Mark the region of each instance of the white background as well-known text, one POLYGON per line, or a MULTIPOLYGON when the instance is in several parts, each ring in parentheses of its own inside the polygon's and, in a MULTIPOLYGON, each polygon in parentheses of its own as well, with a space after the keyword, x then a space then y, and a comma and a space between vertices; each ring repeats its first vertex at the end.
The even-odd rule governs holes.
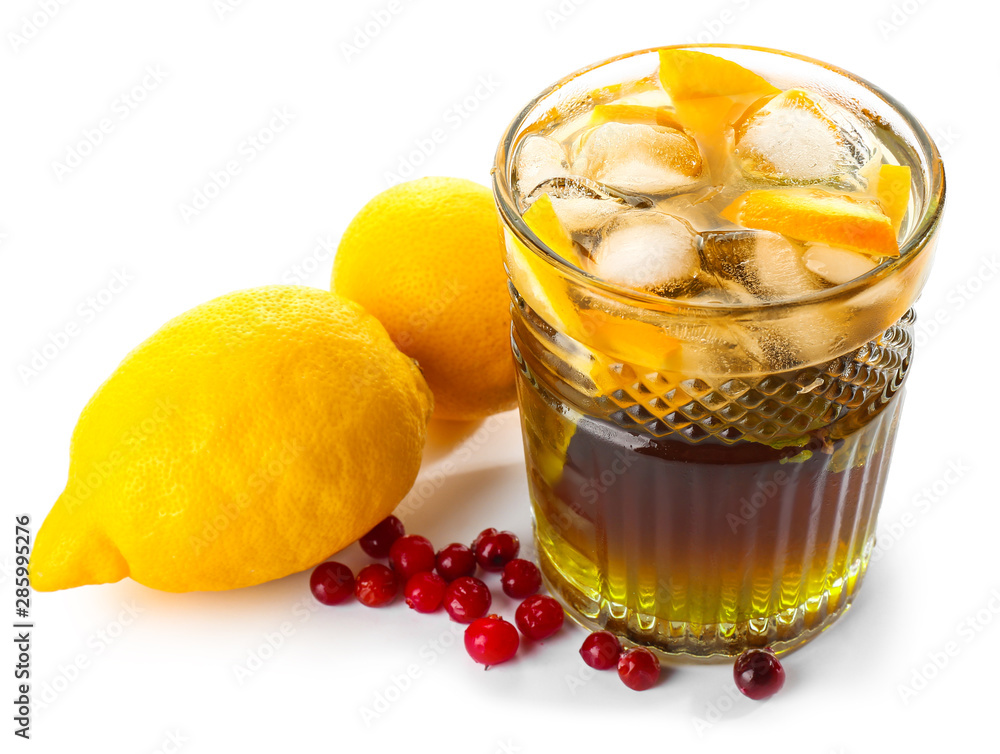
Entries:
MULTIPOLYGON (((948 169, 948 206, 932 280, 919 304, 920 346, 879 528, 882 551, 855 606, 836 628, 787 659, 787 688, 767 704, 734 698, 729 667, 680 667, 652 692, 634 693, 609 672, 582 684, 576 627, 486 674, 468 659, 445 615, 419 616, 400 604, 378 612, 356 605, 320 609, 309 598, 307 573, 232 593, 170 595, 130 582, 33 596, 33 740, 3 744, 3 750, 135 752, 340 751, 345 750, 503 752, 778 748, 830 752, 952 750, 983 735, 978 748, 994 751, 1000 612, 994 394, 997 382, 995 202, 997 10, 994 4, 936 0, 644 2, 409 0, 374 2, 233 2, 231 12, 213 0, 57 2, 49 20, 41 0, 5 0, 0 15, 0 317, 6 366, 2 372, 3 572, 4 625, 13 608, 13 517, 28 512, 36 529, 66 481, 69 436, 83 403, 129 349, 182 310, 232 290, 282 281, 326 287, 332 258, 319 241, 334 244, 355 211, 389 183, 388 173, 457 175, 486 183, 495 147, 508 121, 541 87, 586 64, 631 49, 690 41, 730 41, 783 48, 831 61, 877 83, 907 104, 938 140, 948 169), (242 170, 206 209, 187 223, 179 208, 233 158, 242 170), (106 117, 111 130, 74 171, 58 175, 53 166, 106 117), (291 123, 250 161, 243 140, 267 125, 275 108, 291 113, 291 123), (30 377, 23 368, 67 327, 76 334, 30 377), (147 78, 143 101, 124 118, 121 98, 158 66, 166 80, 147 78), (407 157, 437 127, 447 135, 418 166, 407 157), (15 38, 31 16, 47 22, 25 44, 15 38), (942 670, 927 664, 954 642, 942 670), (364 37, 373 12, 389 20, 364 37)), ((441 546, 494 524, 530 536, 519 428, 513 412, 479 427, 436 427, 406 524, 441 546), (440 468, 464 444, 463 461, 440 468)), ((0 737, 13 739, 13 653, 4 656, 0 737)), ((366 561, 355 545, 339 557, 355 568, 366 561)))

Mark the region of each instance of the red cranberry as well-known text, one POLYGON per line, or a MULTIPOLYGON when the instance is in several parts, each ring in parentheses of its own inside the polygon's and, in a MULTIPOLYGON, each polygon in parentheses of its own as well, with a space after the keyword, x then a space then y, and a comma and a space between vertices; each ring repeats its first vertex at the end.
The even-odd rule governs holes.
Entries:
POLYGON ((646 648, 635 648, 625 651, 620 658, 618 664, 618 674, 625 685, 634 690, 639 691, 651 688, 658 680, 660 673, 660 662, 656 655, 650 650, 646 648))
POLYGON ((482 530, 476 537, 471 545, 471 549, 475 554, 483 538, 497 534, 498 530, 493 527, 482 530))
POLYGON ((461 623, 470 623, 486 615, 492 602, 492 597, 489 589, 483 581, 473 577, 461 577, 447 585, 443 601, 445 608, 452 620, 461 623))
POLYGON ((767 699, 775 694, 782 688, 785 678, 785 674, 782 664, 771 650, 763 649, 752 649, 744 652, 737 658, 734 667, 734 679, 739 690, 750 699, 757 700, 767 699))
POLYGON ((313 595, 321 603, 327 605, 334 605, 342 603, 354 593, 355 583, 354 576, 350 568, 340 562, 324 562, 315 568, 310 577, 310 587, 313 595))
POLYGON ((417 573, 433 571, 435 564, 435 553, 430 541, 420 535, 407 535, 396 540, 392 545, 389 552, 389 557, 393 567, 404 582, 417 573))
POLYGON ((474 551, 479 566, 488 571, 501 571, 508 562, 516 557, 519 551, 519 539, 513 533, 506 531, 488 534, 484 531, 477 540, 477 544, 474 551))
POLYGON ((455 543, 444 548, 436 554, 436 571, 447 581, 452 581, 463 576, 473 576, 476 566, 476 561, 473 551, 464 545, 455 543))
POLYGON ((621 646, 617 636, 607 631, 599 631, 590 634, 584 641, 580 650, 580 654, 586 664, 591 667, 598 670, 607 670, 617 666, 621 652, 621 646))
POLYGON ((359 601, 363 604, 370 607, 380 607, 391 603, 397 595, 399 587, 395 572, 383 564, 371 564, 362 569, 357 575, 355 593, 359 601))
POLYGON ((512 559, 504 566, 501 581, 502 588, 505 594, 514 599, 522 599, 536 593, 541 585, 541 575, 537 566, 528 560, 518 559, 512 559))
POLYGON ((542 595, 533 595, 524 600, 517 609, 515 615, 515 621, 522 634, 527 638, 538 641, 549 637, 560 629, 564 620, 564 613, 560 604, 553 597, 542 595))
POLYGON ((464 642, 468 653, 473 660, 488 667, 508 661, 515 656, 519 643, 518 633, 513 625, 496 615, 476 619, 465 631, 464 642))
POLYGON ((439 575, 429 572, 421 572, 410 577, 404 588, 404 595, 406 603, 409 607, 421 613, 431 613, 436 611, 441 605, 447 583, 439 575))
POLYGON ((390 515, 374 527, 366 534, 360 538, 359 543, 363 551, 372 558, 387 558, 391 547, 394 542, 405 534, 405 529, 401 521, 395 515, 390 515))

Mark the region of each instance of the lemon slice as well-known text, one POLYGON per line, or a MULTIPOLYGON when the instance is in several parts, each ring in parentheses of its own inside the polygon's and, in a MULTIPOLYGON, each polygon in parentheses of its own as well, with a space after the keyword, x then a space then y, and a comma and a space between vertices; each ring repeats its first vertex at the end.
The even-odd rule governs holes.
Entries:
POLYGON ((883 211, 889 218, 897 235, 907 210, 911 184, 911 169, 907 166, 902 166, 885 164, 880 167, 877 186, 877 199, 883 211))
POLYGON ((643 124, 665 126, 678 130, 683 130, 683 126, 677 119, 675 109, 670 107, 623 103, 610 103, 596 106, 592 111, 591 124, 596 125, 611 122, 626 124, 643 124))
MULTIPOLYGON (((579 329, 580 325, 574 306, 569 297, 566 282, 553 266, 515 239, 512 251, 515 257, 512 273, 515 285, 521 296, 534 311, 555 329, 567 333, 579 329)), ((542 194, 523 215, 524 221, 545 246, 569 262, 574 262, 578 256, 573 240, 556 214, 549 194, 542 194)))
POLYGON ((747 228, 777 232, 804 242, 822 244, 875 256, 899 257, 899 249, 893 224, 878 201, 833 193, 817 189, 776 189, 750 191, 743 194, 720 213, 723 218, 747 228))
POLYGON ((660 69, 659 73, 661 84, 674 101, 736 96, 749 93, 776 94, 780 91, 759 75, 733 62, 711 54, 681 49, 660 49, 660 69))

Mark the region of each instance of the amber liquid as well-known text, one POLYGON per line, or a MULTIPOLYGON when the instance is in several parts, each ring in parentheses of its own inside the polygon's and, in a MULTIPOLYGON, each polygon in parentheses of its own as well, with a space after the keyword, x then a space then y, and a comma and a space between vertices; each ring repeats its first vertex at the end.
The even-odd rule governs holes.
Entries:
POLYGON ((548 583, 584 624, 608 628, 638 644, 697 657, 735 654, 749 646, 773 646, 780 651, 798 645, 848 607, 871 554, 877 508, 883 491, 902 395, 897 393, 856 426, 820 428, 784 448, 746 441, 727 444, 709 438, 697 444, 676 436, 656 437, 571 411, 537 384, 521 384, 521 397, 530 487, 540 559, 548 583))

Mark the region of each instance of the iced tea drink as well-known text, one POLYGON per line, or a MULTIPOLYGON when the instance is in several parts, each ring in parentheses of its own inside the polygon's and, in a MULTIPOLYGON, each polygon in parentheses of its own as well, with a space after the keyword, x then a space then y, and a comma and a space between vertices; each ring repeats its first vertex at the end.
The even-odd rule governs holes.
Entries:
POLYGON ((673 655, 715 659, 767 644, 782 652, 806 641, 848 608, 867 567, 913 348, 911 307, 925 281, 943 201, 944 178, 937 150, 913 116, 870 84, 822 63, 775 51, 726 45, 636 52, 586 69, 560 82, 535 99, 512 124, 498 152, 493 183, 504 229, 513 318, 512 337, 536 538, 545 581, 577 620, 673 655))

